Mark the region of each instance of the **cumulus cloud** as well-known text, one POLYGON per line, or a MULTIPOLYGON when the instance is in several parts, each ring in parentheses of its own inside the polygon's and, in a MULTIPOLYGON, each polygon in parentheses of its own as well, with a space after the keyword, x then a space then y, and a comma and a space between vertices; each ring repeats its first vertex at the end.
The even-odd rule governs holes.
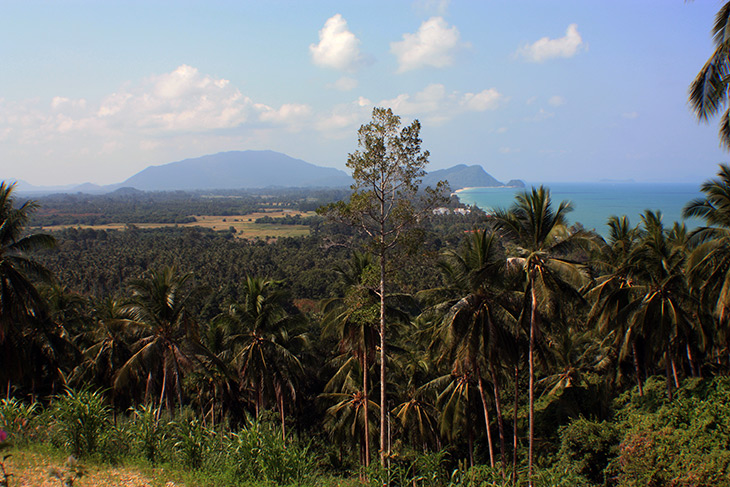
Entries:
POLYGON ((397 57, 399 65, 398 72, 400 73, 424 67, 431 67, 442 68, 452 64, 455 52, 468 45, 460 42, 460 33, 455 26, 449 27, 448 23, 441 17, 433 17, 422 23, 417 32, 413 34, 409 33, 403 34, 403 41, 390 43, 391 52, 397 57))
MULTIPOLYGON (((152 76, 135 83, 127 83, 117 91, 94 101, 57 96, 48 101, 36 99, 10 103, 0 100, 0 140, 5 141, 3 149, 8 158, 15 157, 40 161, 51 158, 59 162, 54 167, 68 167, 66 174, 58 168, 59 174, 42 173, 48 178, 63 179, 76 167, 84 166, 83 173, 91 177, 100 158, 106 161, 123 160, 119 174, 129 176, 130 169, 123 169, 128 161, 133 160, 138 164, 149 164, 150 154, 155 151, 169 161, 173 154, 185 155, 251 146, 257 143, 257 131, 272 128, 289 132, 306 128, 312 118, 310 106, 290 102, 274 107, 255 102, 235 88, 228 80, 204 74, 194 67, 182 65, 172 71, 152 76)), ((28 162, 26 169, 41 173, 28 162)), ((108 165, 104 173, 108 178, 111 170, 108 165)))
POLYGON ((531 62, 542 62, 556 58, 570 58, 577 54, 580 50, 584 48, 584 44, 576 24, 570 24, 566 31, 565 36, 554 39, 544 37, 531 44, 526 44, 517 51, 518 55, 531 62))
POLYGON ((360 41, 347 27, 347 22, 339 13, 326 20, 323 28, 319 32, 319 43, 310 45, 309 47, 313 62, 319 66, 345 71, 354 71, 364 63, 364 57, 360 50, 360 41))

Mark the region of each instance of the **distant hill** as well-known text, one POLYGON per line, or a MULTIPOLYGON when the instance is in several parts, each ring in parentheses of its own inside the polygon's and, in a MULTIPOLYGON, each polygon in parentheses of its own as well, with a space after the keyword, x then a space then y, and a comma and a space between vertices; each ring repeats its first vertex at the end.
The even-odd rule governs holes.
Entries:
POLYGON ((249 150, 218 153, 146 168, 115 187, 131 187, 141 190, 176 190, 229 189, 279 187, 342 187, 351 185, 351 178, 343 171, 337 169, 321 167, 274 151, 258 151, 249 150))
MULTIPOLYGON (((347 188, 353 183, 352 178, 345 172, 337 169, 318 166, 274 151, 260 151, 248 150, 225 152, 148 167, 120 183, 104 186, 89 183, 61 186, 34 186, 24 181, 18 181, 18 191, 31 194, 66 193, 80 193, 95 194, 117 192, 121 195, 136 191, 213 190, 283 188, 347 188)), ((436 170, 423 177, 422 186, 435 186, 440 180, 448 180, 452 191, 468 187, 525 187, 521 180, 512 180, 505 185, 484 171, 482 166, 460 164, 447 169, 436 170)))
POLYGON ((499 181, 486 172, 482 166, 478 165, 474 165, 468 166, 464 164, 460 164, 450 168, 438 170, 428 173, 423 179, 422 186, 435 186, 439 181, 444 180, 448 181, 452 191, 469 187, 525 187, 524 181, 519 180, 512 180, 506 184, 499 181))

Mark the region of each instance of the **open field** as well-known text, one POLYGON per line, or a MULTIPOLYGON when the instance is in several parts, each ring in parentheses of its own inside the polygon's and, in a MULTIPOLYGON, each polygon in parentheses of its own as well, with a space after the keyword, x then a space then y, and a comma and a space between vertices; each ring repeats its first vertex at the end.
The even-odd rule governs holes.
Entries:
MULTIPOLYGON (((315 212, 303 212, 292 210, 274 210, 263 212, 257 212, 244 215, 195 215, 196 221, 182 224, 166 223, 135 223, 134 226, 138 228, 189 227, 198 227, 221 231, 235 229, 235 237, 243 239, 258 239, 305 236, 309 234, 309 227, 305 225, 289 225, 273 223, 257 224, 256 219, 267 216, 275 219, 287 216, 295 216, 299 215, 303 218, 314 216, 315 212)), ((97 230, 124 230, 128 225, 124 223, 111 223, 100 225, 58 225, 41 227, 45 231, 55 231, 70 228, 91 228, 97 230)))

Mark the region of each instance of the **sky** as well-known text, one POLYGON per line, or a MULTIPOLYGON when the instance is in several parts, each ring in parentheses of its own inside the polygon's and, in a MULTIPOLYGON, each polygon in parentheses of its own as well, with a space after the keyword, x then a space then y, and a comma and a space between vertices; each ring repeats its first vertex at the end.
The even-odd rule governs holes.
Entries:
POLYGON ((477 164, 501 181, 517 178, 532 182, 632 180, 644 182, 700 182, 713 177, 729 155, 718 146, 717 119, 699 124, 687 104, 687 88, 712 51, 711 25, 722 2, 714 0, 549 0, 190 1, 0 0, 0 177, 39 185, 116 184, 149 166, 230 150, 274 150, 318 165, 344 169, 348 154, 357 150, 357 129, 370 120, 373 107, 390 107, 405 123, 419 119, 424 149, 430 151, 430 171, 460 164, 477 164))

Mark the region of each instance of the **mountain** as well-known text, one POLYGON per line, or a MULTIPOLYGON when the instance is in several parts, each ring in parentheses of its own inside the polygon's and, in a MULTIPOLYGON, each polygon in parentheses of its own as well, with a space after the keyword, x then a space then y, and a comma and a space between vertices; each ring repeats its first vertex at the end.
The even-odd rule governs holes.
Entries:
POLYGON ((114 187, 131 187, 141 190, 183 190, 260 188, 273 187, 343 187, 351 185, 351 178, 342 170, 317 166, 275 151, 258 151, 248 150, 225 152, 179 161, 157 166, 150 166, 114 187))
MULTIPOLYGON (((225 152, 148 167, 120 183, 104 186, 87 183, 62 186, 34 186, 24 181, 18 181, 18 190, 29 194, 66 193, 80 192, 90 194, 108 193, 115 191, 156 191, 234 189, 251 189, 297 187, 301 188, 348 187, 353 183, 351 177, 343 171, 319 166, 276 152, 267 150, 259 151, 248 150, 225 152)), ((436 170, 423 177, 422 186, 435 186, 440 180, 448 180, 452 191, 468 187, 525 187, 521 180, 512 180, 505 184, 492 177, 479 165, 460 164, 447 169, 436 170)))
POLYGON ((423 179, 422 186, 435 186, 439 181, 444 180, 448 181, 452 191, 470 187, 523 187, 526 185, 520 180, 512 180, 506 184, 497 180, 485 171, 481 165, 474 165, 468 166, 464 164, 460 164, 450 168, 438 170, 428 173, 423 179))

